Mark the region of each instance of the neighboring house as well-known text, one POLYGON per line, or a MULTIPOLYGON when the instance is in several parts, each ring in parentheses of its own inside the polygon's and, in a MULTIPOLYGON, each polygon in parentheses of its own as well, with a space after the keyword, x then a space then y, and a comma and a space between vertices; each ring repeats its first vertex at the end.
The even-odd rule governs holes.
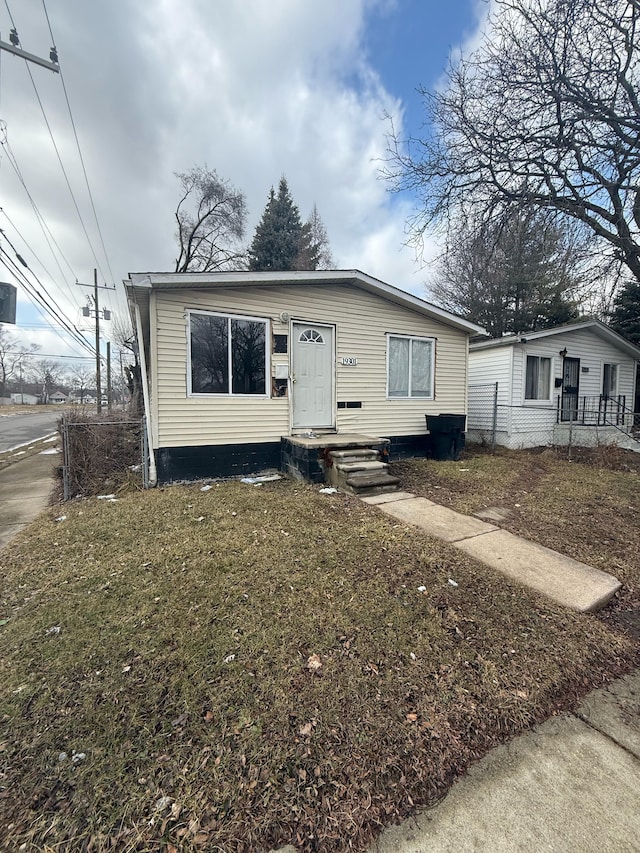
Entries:
POLYGON ((600 321, 586 320, 559 327, 471 343, 469 360, 469 417, 467 439, 479 441, 488 439, 495 422, 497 443, 513 449, 558 444, 594 445, 600 443, 629 443, 627 436, 633 425, 637 365, 640 360, 640 350, 600 321), (494 413, 492 404, 494 399, 498 402, 494 413))
POLYGON ((298 272, 151 273, 131 275, 125 284, 138 339, 149 436, 159 481, 228 475, 281 467, 290 472, 296 467, 306 479, 319 479, 317 464, 307 457, 354 437, 354 446, 384 441, 392 454, 424 455, 426 446, 426 414, 467 413, 468 336, 484 332, 479 327, 357 270, 298 272))
POLYGON ((69 402, 69 399, 67 395, 61 391, 58 390, 49 395, 49 403, 54 404, 63 404, 69 402))
POLYGON ((41 400, 40 396, 35 395, 26 393, 19 392, 11 393, 11 400, 13 404, 28 405, 35 405, 40 404, 41 400))

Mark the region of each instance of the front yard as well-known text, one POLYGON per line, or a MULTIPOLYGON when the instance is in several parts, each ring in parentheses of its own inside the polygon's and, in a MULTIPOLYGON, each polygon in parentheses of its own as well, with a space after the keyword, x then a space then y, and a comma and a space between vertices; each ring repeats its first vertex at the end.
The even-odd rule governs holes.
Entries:
MULTIPOLYGON (((566 611, 514 585, 442 543, 397 523, 354 498, 282 481, 257 487, 236 482, 175 487, 122 495, 115 501, 88 499, 56 507, 4 550, 0 594, 0 845, 1 849, 117 851, 198 850, 257 851, 292 843, 301 851, 363 850, 389 824, 442 797, 453 780, 490 747, 575 702, 579 695, 630 667, 636 650, 631 639, 604 621, 566 611)), ((403 462, 403 484, 467 511, 483 489, 511 476, 513 464, 473 456, 461 463, 403 462)), ((594 505, 609 508, 611 483, 615 483, 616 520, 609 519, 612 536, 623 501, 637 510, 638 495, 626 492, 626 477, 594 468, 594 505)), ((611 543, 617 564, 608 568, 632 586, 636 553, 611 543)), ((545 514, 567 502, 575 520, 577 502, 557 478, 545 514)), ((494 504, 497 494, 486 490, 482 499, 494 504)))

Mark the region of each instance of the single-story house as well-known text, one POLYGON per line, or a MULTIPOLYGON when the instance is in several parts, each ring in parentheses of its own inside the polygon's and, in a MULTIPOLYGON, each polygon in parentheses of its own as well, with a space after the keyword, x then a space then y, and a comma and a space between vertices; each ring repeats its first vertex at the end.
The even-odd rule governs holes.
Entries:
POLYGON ((69 398, 63 391, 58 390, 49 395, 49 403, 56 404, 63 404, 69 402, 69 398))
POLYGON ((640 349, 599 321, 590 319, 553 328, 470 343, 469 361, 469 414, 467 440, 485 441, 495 427, 495 443, 514 449, 539 446, 573 444, 591 446, 601 443, 629 444, 636 406, 636 380, 640 349))
POLYGON ((11 393, 11 401, 13 404, 28 405, 37 405, 41 403, 41 397, 37 395, 19 392, 11 393))
POLYGON ((175 273, 133 274, 124 282, 137 335, 152 463, 151 482, 231 475, 276 468, 316 481, 323 479, 322 453, 338 444, 364 447, 368 444, 393 454, 425 454, 427 434, 425 414, 467 413, 468 338, 484 332, 478 326, 357 270, 343 271, 175 273))

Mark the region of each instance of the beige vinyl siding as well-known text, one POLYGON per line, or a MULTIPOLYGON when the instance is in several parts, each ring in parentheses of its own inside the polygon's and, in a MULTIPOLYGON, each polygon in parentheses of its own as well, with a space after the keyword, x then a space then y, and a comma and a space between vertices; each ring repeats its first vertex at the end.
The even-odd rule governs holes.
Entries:
MULTIPOLYGON (((157 326, 152 363, 153 408, 158 429, 153 446, 160 447, 273 441, 290 432, 289 398, 187 396, 187 311, 192 309, 252 316, 269 320, 270 332, 290 335, 290 321, 326 323, 336 326, 336 401, 362 402, 362 408, 337 410, 337 431, 354 431, 375 436, 416 434, 426 432, 425 413, 466 412, 467 356, 467 334, 353 286, 276 286, 272 287, 212 288, 205 290, 158 290, 152 313, 152 327, 157 326), (435 399, 387 399, 387 333, 435 338, 435 399), (341 357, 358 358, 357 366, 342 366, 341 357), (285 311, 291 320, 283 324, 279 316, 285 311)), ((272 355, 268 370, 272 376, 275 363, 287 363, 291 355, 291 340, 288 355, 272 355)))

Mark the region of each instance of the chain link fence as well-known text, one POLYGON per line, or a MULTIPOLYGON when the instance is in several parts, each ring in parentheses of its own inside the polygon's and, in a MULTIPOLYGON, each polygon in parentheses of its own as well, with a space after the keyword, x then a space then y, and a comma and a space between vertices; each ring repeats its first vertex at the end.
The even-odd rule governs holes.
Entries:
POLYGON ((496 435, 498 428, 498 383, 469 385, 468 404, 467 431, 473 431, 481 442, 495 450, 496 440, 496 435))
POLYGON ((124 486, 143 488, 148 488, 149 482, 147 436, 143 420, 114 419, 106 421, 93 420, 88 416, 74 414, 62 416, 59 425, 62 441, 63 462, 62 471, 64 501, 79 496, 96 495, 106 491, 112 492, 124 486))

